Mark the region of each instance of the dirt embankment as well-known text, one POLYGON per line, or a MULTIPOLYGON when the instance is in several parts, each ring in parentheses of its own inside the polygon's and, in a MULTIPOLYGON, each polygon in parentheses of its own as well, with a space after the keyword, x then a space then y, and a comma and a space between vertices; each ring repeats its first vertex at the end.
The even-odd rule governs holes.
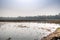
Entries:
POLYGON ((0 20, 0 22, 40 22, 51 23, 60 23, 60 20, 0 20))
POLYGON ((44 37, 40 40, 60 40, 60 28, 58 28, 55 30, 56 31, 50 34, 46 37, 44 37))

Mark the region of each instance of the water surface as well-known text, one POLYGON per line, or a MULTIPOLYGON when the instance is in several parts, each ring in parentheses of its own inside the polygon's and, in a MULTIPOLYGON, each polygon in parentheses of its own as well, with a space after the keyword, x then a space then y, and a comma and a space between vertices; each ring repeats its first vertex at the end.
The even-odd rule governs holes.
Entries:
POLYGON ((6 39, 11 38, 11 40, 40 40, 41 38, 46 36, 53 32, 59 27, 60 27, 60 25, 59 24, 47 23, 43 23, 31 22, 0 22, 0 40, 8 40, 6 39))

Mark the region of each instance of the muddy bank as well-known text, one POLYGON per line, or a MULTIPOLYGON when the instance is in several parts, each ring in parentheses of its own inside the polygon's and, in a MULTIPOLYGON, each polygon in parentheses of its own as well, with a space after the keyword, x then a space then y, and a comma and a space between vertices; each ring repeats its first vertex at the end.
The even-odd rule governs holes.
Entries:
POLYGON ((55 30, 56 31, 50 34, 46 37, 44 37, 40 40, 60 40, 60 28, 58 28, 55 30))

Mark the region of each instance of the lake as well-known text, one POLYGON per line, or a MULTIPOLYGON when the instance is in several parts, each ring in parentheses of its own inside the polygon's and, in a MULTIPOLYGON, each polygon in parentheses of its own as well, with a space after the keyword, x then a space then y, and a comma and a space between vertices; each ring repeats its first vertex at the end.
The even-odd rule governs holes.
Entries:
POLYGON ((32 22, 0 22, 0 40, 8 40, 10 38, 12 40, 42 40, 40 39, 48 35, 53 32, 59 27, 60 27, 60 24, 50 23, 44 23, 32 22))

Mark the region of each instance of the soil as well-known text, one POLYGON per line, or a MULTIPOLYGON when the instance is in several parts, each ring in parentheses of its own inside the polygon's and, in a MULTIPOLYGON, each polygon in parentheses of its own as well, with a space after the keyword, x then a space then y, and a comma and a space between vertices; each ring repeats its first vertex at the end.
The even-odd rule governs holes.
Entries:
POLYGON ((46 37, 44 37, 40 40, 60 40, 60 28, 58 28, 55 30, 56 31, 50 34, 46 37))

